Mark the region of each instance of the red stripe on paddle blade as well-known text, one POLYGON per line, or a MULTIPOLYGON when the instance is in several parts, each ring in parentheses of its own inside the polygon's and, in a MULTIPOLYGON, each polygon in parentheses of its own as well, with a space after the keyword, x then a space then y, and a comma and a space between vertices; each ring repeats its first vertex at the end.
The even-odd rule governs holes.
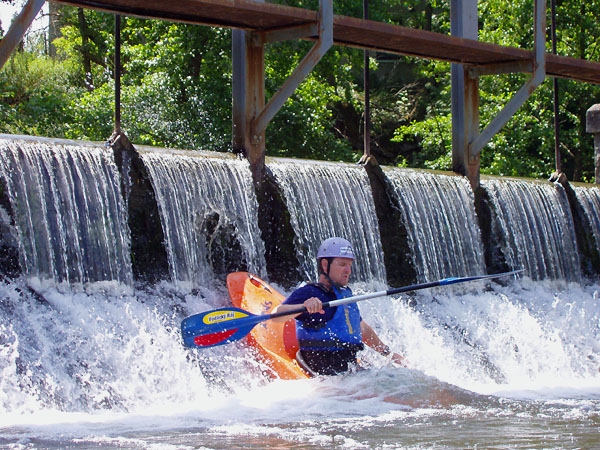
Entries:
POLYGON ((196 346, 203 347, 208 347, 218 345, 224 343, 239 330, 237 329, 238 328, 234 329, 216 332, 198 336, 194 337, 193 341, 196 346))

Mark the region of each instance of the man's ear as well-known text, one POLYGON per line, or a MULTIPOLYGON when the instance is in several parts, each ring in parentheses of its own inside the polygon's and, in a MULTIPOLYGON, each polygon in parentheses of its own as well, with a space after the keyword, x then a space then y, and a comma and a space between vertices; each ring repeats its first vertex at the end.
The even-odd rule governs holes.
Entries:
POLYGON ((320 273, 324 273, 327 274, 328 272, 328 266, 329 262, 327 258, 323 258, 319 261, 320 267, 320 273))

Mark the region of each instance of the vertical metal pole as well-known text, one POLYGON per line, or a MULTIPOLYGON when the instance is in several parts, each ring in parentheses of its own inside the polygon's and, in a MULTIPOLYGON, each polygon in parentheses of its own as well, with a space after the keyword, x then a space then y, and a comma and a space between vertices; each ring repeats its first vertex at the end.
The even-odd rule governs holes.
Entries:
POLYGON ((249 161, 255 184, 260 185, 263 180, 265 169, 265 154, 266 150, 265 135, 266 137, 265 127, 260 130, 255 130, 251 124, 258 117, 265 107, 265 76, 264 53, 264 45, 260 36, 255 32, 247 32, 245 42, 246 91, 245 94, 245 132, 244 147, 248 161, 249 161))
MULTIPOLYGON (((364 73, 364 94, 365 98, 364 101, 364 141, 363 160, 365 160, 371 156, 370 141, 370 131, 371 127, 370 112, 370 81, 369 58, 369 51, 364 49, 364 65, 363 69, 364 73)), ((368 6, 368 0, 363 0, 363 18, 367 21, 369 17, 368 6)))
MULTIPOLYGON (((309 51, 302 59, 277 91, 273 94, 264 108, 258 112, 258 114, 252 122, 253 132, 256 136, 262 133, 276 114, 313 69, 333 44, 333 0, 319 0, 319 36, 317 41, 309 51)), ((262 42, 264 37, 258 32, 254 32, 253 45, 260 45, 265 46, 262 42)))
POLYGON ((245 149, 244 142, 247 123, 245 119, 246 105, 246 47, 245 43, 246 37, 246 31, 238 29, 233 29, 232 32, 232 148, 234 153, 245 154, 245 149))
POLYGON ((586 132, 593 134, 594 138, 595 160, 595 183, 600 185, 600 104, 593 104, 586 112, 586 132))
POLYGON ((114 132, 121 132, 121 16, 116 14, 115 19, 114 33, 115 43, 114 68, 115 96, 115 119, 114 132))
MULTIPOLYGON (((251 124, 264 108, 265 101, 264 88, 264 44, 260 33, 240 30, 234 30, 232 36, 232 146, 234 152, 240 153, 248 159, 255 185, 261 185, 264 176, 265 166, 265 130, 253 133, 251 124)), ((265 0, 255 0, 261 4, 265 0)))
MULTIPOLYGON (((560 150, 559 115, 559 91, 558 80, 555 76, 553 79, 553 87, 554 129, 555 151, 555 169, 557 173, 561 173, 562 170, 560 150)), ((556 0, 551 0, 551 28, 552 52, 555 56, 557 52, 556 45, 556 0)))
MULTIPOLYGON (((452 117, 452 160, 453 170, 457 173, 467 176, 473 188, 479 186, 479 154, 471 154, 469 144, 473 141, 479 130, 479 99, 478 78, 472 78, 468 77, 464 66, 460 64, 451 64, 451 73, 452 117)), ((476 40, 478 36, 477 0, 451 0, 451 35, 476 40)))

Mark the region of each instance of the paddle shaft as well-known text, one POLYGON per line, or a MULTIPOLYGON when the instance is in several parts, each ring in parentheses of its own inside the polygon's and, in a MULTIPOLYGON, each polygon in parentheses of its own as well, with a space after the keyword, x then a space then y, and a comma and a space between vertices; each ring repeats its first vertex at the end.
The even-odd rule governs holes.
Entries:
MULTIPOLYGON (((231 342, 241 339, 246 335, 259 323, 279 317, 297 315, 308 311, 303 305, 298 305, 298 308, 289 309, 285 311, 261 315, 255 315, 238 308, 223 308, 194 315, 182 320, 182 332, 185 344, 189 346, 203 347, 204 348, 231 342)), ((471 281, 509 276, 523 271, 517 270, 498 274, 456 278, 448 278, 432 282, 417 284, 349 297, 322 303, 323 309, 373 298, 397 294, 405 292, 471 281)))
MULTIPOLYGON (((456 277, 448 278, 432 282, 417 284, 370 293, 344 298, 322 303, 323 308, 327 308, 385 296, 393 295, 405 292, 426 289, 434 287, 485 279, 496 278, 512 275, 522 272, 522 269, 498 274, 474 276, 470 277, 456 277)), ((265 320, 269 320, 274 318, 303 313, 307 311, 306 307, 302 306, 297 308, 275 313, 258 316, 265 320)))

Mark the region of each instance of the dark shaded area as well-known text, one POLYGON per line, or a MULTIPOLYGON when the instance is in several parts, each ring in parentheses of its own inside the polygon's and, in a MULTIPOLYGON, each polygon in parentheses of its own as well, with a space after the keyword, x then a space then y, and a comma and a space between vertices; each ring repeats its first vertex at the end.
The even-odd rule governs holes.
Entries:
POLYGON ((221 279, 225 279, 228 273, 248 270, 248 262, 245 258, 242 246, 238 238, 239 232, 235 224, 225 221, 223 217, 217 212, 213 212, 203 217, 202 220, 197 219, 196 227, 199 234, 205 236, 208 253, 208 263, 211 267, 215 276, 221 279))
POLYGON ((475 206, 484 249, 484 256, 487 272, 491 274, 505 272, 511 270, 507 263, 502 249, 506 246, 500 226, 497 221, 496 212, 489 198, 488 193, 481 185, 474 190, 475 206))
POLYGON ((417 275, 413 266, 407 233, 401 213, 401 209, 398 201, 392 193, 393 188, 375 159, 371 157, 365 166, 371 185, 374 203, 377 215, 387 277, 389 287, 396 287, 415 284, 417 275))
POLYGON ((275 282, 288 289, 302 281, 299 269, 300 263, 298 259, 294 241, 295 234, 290 221, 290 214, 285 203, 281 189, 277 184, 271 170, 266 165, 264 178, 260 182, 254 184, 257 186, 256 193, 259 206, 259 226, 265 246, 266 269, 270 282, 275 282))
POLYGON ((21 275, 21 269, 19 261, 18 234, 14 226, 14 216, 10 202, 7 193, 5 182, 0 177, 0 261, 1 273, 6 276, 13 278, 21 275))
POLYGON ((121 173, 121 189, 125 202, 128 207, 128 222, 131 234, 131 254, 133 274, 136 280, 152 283, 162 279, 169 279, 169 268, 166 249, 164 243, 165 239, 162 227, 155 194, 146 169, 137 151, 125 135, 121 133, 115 133, 108 142, 114 151, 115 161, 121 173))

